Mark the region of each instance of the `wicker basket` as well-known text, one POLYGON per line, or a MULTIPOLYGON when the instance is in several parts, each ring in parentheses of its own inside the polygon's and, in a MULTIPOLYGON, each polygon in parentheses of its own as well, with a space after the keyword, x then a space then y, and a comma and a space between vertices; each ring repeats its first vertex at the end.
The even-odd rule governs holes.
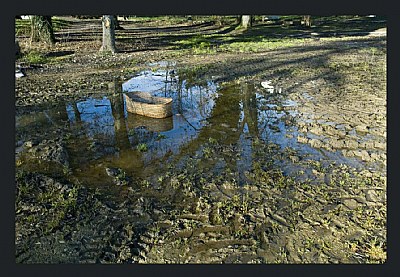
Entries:
POLYGON ((144 92, 128 92, 124 93, 124 97, 126 106, 128 112, 150 117, 155 118, 163 118, 172 116, 172 98, 160 97, 153 97, 150 93, 144 92))
POLYGON ((173 129, 173 117, 159 118, 153 118, 140 115, 131 113, 129 113, 126 119, 127 126, 129 130, 131 130, 140 127, 145 126, 147 130, 155 132, 165 132, 170 130, 173 129))

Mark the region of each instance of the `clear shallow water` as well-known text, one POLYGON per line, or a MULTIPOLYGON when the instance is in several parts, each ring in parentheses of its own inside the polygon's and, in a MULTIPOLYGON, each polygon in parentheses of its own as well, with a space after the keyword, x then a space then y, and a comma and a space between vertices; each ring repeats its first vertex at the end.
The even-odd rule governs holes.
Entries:
MULTIPOLYGON (((273 143, 279 146, 281 150, 292 149, 299 155, 329 163, 333 161, 350 164, 354 166, 362 165, 355 159, 346 158, 339 152, 332 152, 314 148, 307 144, 298 143, 296 138, 298 134, 295 123, 298 119, 297 102, 256 90, 253 85, 248 84, 221 86, 211 81, 202 86, 189 86, 185 79, 171 74, 169 70, 144 71, 122 84, 122 91, 146 91, 156 96, 164 96, 173 98, 173 116, 165 119, 155 119, 128 113, 121 94, 101 95, 74 102, 67 102, 47 108, 42 111, 22 116, 16 117, 17 141, 23 141, 35 136, 39 141, 45 139, 47 132, 57 132, 61 128, 68 134, 67 145, 72 172, 79 179, 88 184, 101 185, 107 184, 106 167, 117 167, 125 171, 129 176, 146 178, 159 174, 168 169, 169 164, 179 165, 182 160, 202 153, 205 144, 211 140, 217 141, 219 145, 234 148, 235 152, 220 157, 211 165, 216 174, 225 167, 231 168, 236 174, 239 183, 245 182, 244 173, 251 168, 255 151, 251 143, 257 138, 263 143, 273 143), (147 151, 141 152, 136 148, 141 144, 147 145, 147 151)), ((285 172, 290 174, 299 169, 292 163, 284 161, 280 165, 285 172)))

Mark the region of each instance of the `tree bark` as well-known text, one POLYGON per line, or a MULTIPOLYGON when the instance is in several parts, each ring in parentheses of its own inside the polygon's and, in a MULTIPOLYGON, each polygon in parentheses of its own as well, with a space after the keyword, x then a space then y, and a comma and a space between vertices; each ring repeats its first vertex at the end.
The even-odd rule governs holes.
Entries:
POLYGON ((31 42, 44 42, 50 44, 54 44, 55 42, 55 36, 54 36, 52 23, 51 16, 32 16, 31 23, 31 42))
POLYGON ((124 28, 120 26, 117 16, 118 15, 113 15, 115 30, 123 30, 124 28))
POLYGON ((102 18, 103 34, 103 38, 102 45, 100 49, 100 51, 107 52, 107 51, 111 51, 112 53, 116 53, 117 51, 115 45, 115 23, 112 15, 104 15, 102 18))
POLYGON ((235 23, 239 25, 240 23, 241 25, 241 16, 239 15, 234 16, 236 17, 236 22, 235 23))
POLYGON ((246 29, 252 26, 252 22, 251 15, 242 15, 241 17, 241 21, 242 27, 244 27, 246 29))
POLYGON ((307 27, 311 27, 311 16, 309 15, 304 15, 303 18, 304 25, 307 27))
POLYGON ((20 55, 21 52, 19 44, 17 39, 15 37, 15 42, 16 54, 17 56, 20 55))
POLYGON ((223 24, 223 21, 222 16, 217 15, 215 16, 214 17, 215 23, 220 26, 224 25, 223 24))

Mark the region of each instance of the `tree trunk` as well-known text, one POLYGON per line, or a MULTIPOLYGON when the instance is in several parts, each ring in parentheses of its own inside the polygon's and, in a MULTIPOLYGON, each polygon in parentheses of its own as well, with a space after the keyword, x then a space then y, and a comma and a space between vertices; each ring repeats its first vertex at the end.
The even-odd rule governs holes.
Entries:
POLYGON ((241 16, 240 15, 236 15, 235 18, 236 19, 235 23, 239 25, 240 23, 241 25, 241 16))
POLYGON ((123 30, 124 28, 120 26, 117 16, 118 15, 113 15, 115 30, 123 30))
POLYGON ((16 56, 19 56, 21 53, 20 47, 17 39, 15 37, 15 44, 16 52, 16 56))
POLYGON ((303 21, 305 26, 307 27, 311 27, 311 17, 310 15, 307 15, 303 16, 303 21))
POLYGON ((115 23, 112 15, 105 15, 102 17, 103 35, 103 39, 102 46, 99 51, 107 52, 105 51, 110 51, 113 53, 118 52, 116 51, 115 42, 115 23))
POLYGON ((242 15, 241 17, 241 21, 242 27, 244 27, 246 29, 250 27, 251 27, 252 24, 251 15, 242 15))
POLYGON ((224 25, 223 24, 222 16, 217 15, 215 16, 214 17, 215 23, 220 26, 224 25))
POLYGON ((54 44, 55 40, 52 23, 51 16, 32 16, 31 23, 31 42, 43 42, 51 44, 54 44))

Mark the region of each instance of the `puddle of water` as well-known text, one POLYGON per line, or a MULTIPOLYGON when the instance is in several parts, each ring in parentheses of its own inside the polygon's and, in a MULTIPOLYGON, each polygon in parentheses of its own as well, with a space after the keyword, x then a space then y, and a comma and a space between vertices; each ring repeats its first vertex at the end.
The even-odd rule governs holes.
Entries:
POLYGON ((71 104, 67 104, 66 109, 68 116, 69 121, 73 124, 76 124, 78 120, 85 126, 84 129, 87 130, 87 134, 90 138, 100 134, 112 137, 114 134, 114 126, 115 124, 110 101, 107 97, 100 98, 102 99, 89 98, 83 101, 77 102, 75 107, 71 104))
MULTIPOLYGON (((173 116, 165 119, 155 119, 127 113, 122 95, 92 97, 76 102, 68 102, 32 114, 16 117, 17 140, 29 139, 30 136, 38 136, 39 141, 46 138, 46 132, 55 131, 61 126, 70 133, 67 145, 71 167, 74 175, 87 184, 109 186, 112 180, 107 176, 105 168, 110 167, 122 168, 129 176, 145 178, 159 174, 168 169, 167 164, 178 164, 185 158, 202 153, 204 144, 213 139, 222 147, 230 147, 234 146, 239 156, 225 154, 209 162, 207 166, 217 173, 227 166, 236 171, 237 181, 242 184, 246 181, 244 176, 246 171, 251 169, 254 150, 252 144, 256 138, 265 143, 276 143, 281 149, 290 148, 305 156, 322 161, 334 161, 359 166, 360 162, 354 159, 346 158, 339 152, 331 152, 319 149, 315 149, 308 145, 297 142, 297 128, 293 124, 298 117, 297 102, 286 99, 280 100, 268 94, 261 94, 248 84, 220 87, 211 80, 202 86, 188 86, 185 79, 170 74, 168 70, 161 69, 156 71, 143 71, 122 85, 122 91, 145 91, 157 96, 173 97, 173 116), (141 144, 147 145, 147 151, 141 153, 136 147, 141 144)), ((286 173, 293 172, 294 165, 289 162, 285 162, 280 165, 286 173)), ((305 92, 304 97, 311 99, 305 92)))

